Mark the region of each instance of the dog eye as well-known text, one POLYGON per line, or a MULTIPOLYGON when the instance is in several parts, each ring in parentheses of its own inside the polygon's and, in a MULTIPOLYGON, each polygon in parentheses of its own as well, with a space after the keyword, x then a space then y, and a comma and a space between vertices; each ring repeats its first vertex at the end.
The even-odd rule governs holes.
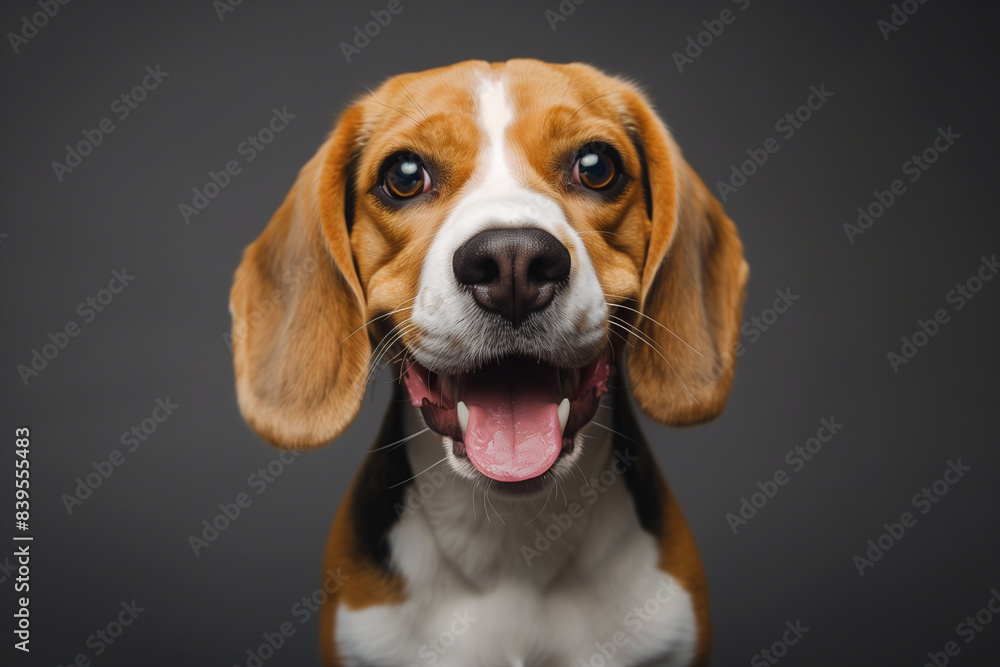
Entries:
POLYGON ((409 155, 399 157, 389 163, 383 174, 382 187, 385 193, 395 199, 407 199, 428 191, 431 187, 431 178, 419 158, 409 155))
POLYGON ((603 190, 613 185, 618 175, 618 169, 615 161, 608 151, 598 146, 589 145, 582 149, 573 167, 572 178, 573 183, 595 190, 603 190))

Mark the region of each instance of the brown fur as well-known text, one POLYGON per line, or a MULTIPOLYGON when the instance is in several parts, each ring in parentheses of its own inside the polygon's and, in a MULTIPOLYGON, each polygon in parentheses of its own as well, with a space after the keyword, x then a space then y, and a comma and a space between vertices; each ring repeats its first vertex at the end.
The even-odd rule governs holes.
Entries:
MULTIPOLYGON (((711 419, 722 410, 733 379, 734 355, 748 270, 735 227, 686 161, 638 88, 582 64, 552 65, 527 59, 494 64, 471 62, 393 78, 346 110, 330 137, 310 161, 260 237, 246 249, 232 289, 234 362, 240 407, 249 424, 270 443, 287 448, 313 448, 338 436, 356 415, 362 399, 374 332, 403 331, 401 343, 413 350, 424 334, 406 322, 418 287, 422 259, 453 202, 471 185, 479 150, 486 140, 476 122, 478 78, 488 72, 503 74, 515 114, 506 134, 517 174, 530 188, 559 202, 573 226, 580 232, 609 304, 625 307, 614 311, 633 325, 608 323, 609 333, 628 338, 628 374, 635 401, 648 416, 667 425, 688 425, 711 419), (613 202, 584 197, 567 186, 562 165, 581 145, 597 139, 609 142, 621 153, 627 183, 613 202), (392 210, 374 197, 380 165, 397 150, 419 153, 435 174, 435 191, 418 205, 392 210), (348 235, 345 213, 353 174, 353 231, 348 235), (368 332, 364 323, 390 313, 368 332)), ((337 601, 354 608, 400 602, 406 584, 356 556, 353 515, 353 485, 332 527, 325 566, 342 568, 350 579, 322 608, 324 664, 337 665, 332 636, 337 601)), ((698 665, 707 664, 709 642, 707 594, 697 549, 677 504, 665 489, 660 567, 681 581, 693 598, 698 626, 698 665)), ((457 353, 466 342, 454 341, 457 353)))
POLYGON ((630 110, 646 151, 652 206, 652 222, 639 302, 645 317, 636 322, 639 329, 659 347, 659 353, 649 345, 636 344, 627 361, 635 401, 648 416, 663 423, 676 426, 691 425, 712 419, 721 412, 729 392, 735 368, 734 348, 737 343, 748 270, 736 228, 693 170, 687 164, 660 121, 641 97, 631 99, 630 110))

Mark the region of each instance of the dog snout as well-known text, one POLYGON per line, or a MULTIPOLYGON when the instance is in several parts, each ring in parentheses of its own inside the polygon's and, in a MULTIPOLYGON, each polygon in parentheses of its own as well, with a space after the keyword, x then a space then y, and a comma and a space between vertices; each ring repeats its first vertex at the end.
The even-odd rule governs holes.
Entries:
POLYGON ((453 271, 460 285, 471 293, 478 306, 490 312, 498 313, 517 327, 532 313, 544 309, 552 300, 559 285, 566 283, 570 275, 571 259, 568 249, 550 233, 537 228, 511 228, 481 231, 458 248, 453 257, 453 271))

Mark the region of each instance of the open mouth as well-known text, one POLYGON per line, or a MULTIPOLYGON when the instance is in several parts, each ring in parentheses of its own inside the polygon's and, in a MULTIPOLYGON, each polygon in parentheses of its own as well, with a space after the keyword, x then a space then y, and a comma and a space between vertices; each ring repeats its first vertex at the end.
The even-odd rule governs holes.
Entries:
POLYGON ((430 371, 411 358, 404 362, 404 379, 413 406, 419 408, 430 430, 453 439, 455 456, 466 457, 479 472, 492 479, 503 482, 519 482, 541 476, 552 467, 560 455, 572 451, 576 434, 594 417, 612 371, 607 348, 595 361, 578 368, 563 368, 524 357, 508 357, 496 360, 474 371, 451 375, 442 375, 430 371))

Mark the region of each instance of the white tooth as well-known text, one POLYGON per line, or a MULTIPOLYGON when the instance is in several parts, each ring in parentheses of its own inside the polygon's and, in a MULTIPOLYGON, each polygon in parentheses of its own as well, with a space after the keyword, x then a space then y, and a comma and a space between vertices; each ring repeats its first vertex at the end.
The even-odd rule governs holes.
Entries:
POLYGON ((561 435, 565 430, 570 412, 570 401, 568 398, 564 398, 557 408, 557 411, 560 424, 561 435))
POLYGON ((469 418, 469 410, 465 402, 459 401, 456 406, 457 415, 464 442, 469 418))

